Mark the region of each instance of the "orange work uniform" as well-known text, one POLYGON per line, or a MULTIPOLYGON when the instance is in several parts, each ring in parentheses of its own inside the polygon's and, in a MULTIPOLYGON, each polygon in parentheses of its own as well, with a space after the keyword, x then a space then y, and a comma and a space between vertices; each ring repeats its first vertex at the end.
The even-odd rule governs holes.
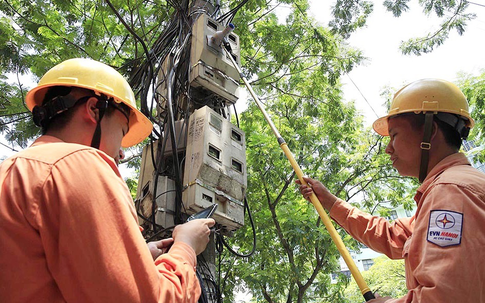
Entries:
POLYGON ((195 273, 196 257, 194 250, 184 243, 174 243, 169 252, 160 256, 154 261, 138 227, 136 211, 128 188, 123 180, 113 159, 100 150, 82 145, 65 143, 51 136, 42 136, 29 148, 3 161, 0 166, 0 301, 4 303, 17 302, 83 302, 196 302, 200 295, 200 287, 195 273))
POLYGON ((386 255, 392 259, 405 259, 406 281, 409 292, 403 298, 390 300, 385 302, 400 302, 443 303, 450 302, 473 303, 485 302, 485 174, 472 167, 463 153, 456 153, 445 158, 432 169, 418 190, 414 198, 417 204, 416 214, 410 218, 400 218, 391 223, 384 219, 360 211, 339 198, 330 211, 331 217, 343 227, 356 239, 373 249, 386 255))

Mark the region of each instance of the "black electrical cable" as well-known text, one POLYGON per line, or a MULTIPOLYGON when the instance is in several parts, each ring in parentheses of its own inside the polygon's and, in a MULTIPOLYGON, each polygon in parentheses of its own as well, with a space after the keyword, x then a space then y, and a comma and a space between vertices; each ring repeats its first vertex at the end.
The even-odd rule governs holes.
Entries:
POLYGON ((233 104, 234 111, 237 124, 237 127, 240 128, 240 126, 237 110, 235 104, 233 104))
MULTIPOLYGON (((147 46, 141 37, 139 37, 133 29, 129 26, 110 1, 111 0, 105 0, 108 5, 119 20, 130 33, 134 36, 136 40, 138 40, 141 44, 145 53, 148 64, 149 69, 148 70, 151 77, 152 80, 154 77, 153 73, 154 69, 151 57, 151 53, 153 55, 148 49, 147 46)), ((144 102, 141 102, 141 109, 144 114, 151 119, 152 119, 151 112, 149 112, 144 102)), ((144 94, 142 99, 146 101, 146 94, 145 96, 144 94)))
MULTIPOLYGON (((163 80, 158 82, 156 75, 160 75, 159 71, 166 67, 163 63, 168 54, 169 50, 173 48, 177 40, 176 37, 180 23, 178 13, 173 16, 162 34, 157 38, 152 47, 149 53, 153 55, 144 62, 139 59, 131 60, 130 66, 136 67, 131 71, 130 83, 132 84, 133 88, 141 97, 143 113, 146 109, 151 113, 154 107, 154 104, 159 104, 158 99, 159 94, 155 91, 163 80), (147 101, 147 97, 149 93, 155 94, 149 106, 147 101), (155 71, 153 65, 157 66, 155 71)), ((156 119, 151 116, 149 116, 153 122, 157 123, 156 119)), ((160 137, 159 132, 156 136, 160 137)))
POLYGON ((207 300, 207 295, 203 281, 203 279, 200 274, 199 271, 200 270, 196 270, 196 275, 199 281, 199 283, 201 290, 201 295, 199 298, 198 302, 202 303, 206 303, 210 302, 207 300))
MULTIPOLYGON (((206 285, 209 289, 211 289, 208 282, 210 282, 215 292, 208 292, 210 293, 205 292, 207 298, 208 293, 209 294, 214 295, 218 300, 219 302, 222 297, 220 291, 220 289, 217 284, 215 280, 215 278, 212 274, 211 268, 208 266, 208 262, 205 259, 203 254, 200 254, 197 258, 198 261, 197 272, 202 272, 201 278, 200 282, 202 288, 202 285, 205 289, 206 285), (202 276, 203 274, 204 276, 203 278, 202 276)), ((208 299, 212 299, 212 295, 211 297, 208 299)))
POLYGON ((153 170, 155 171, 155 175, 153 181, 153 189, 152 206, 152 210, 153 224, 152 229, 155 233, 157 231, 156 216, 157 204, 156 200, 157 196, 158 184, 158 179, 161 173, 161 172, 163 157, 164 146, 165 142, 158 142, 157 151, 158 152, 156 160, 156 164, 157 170, 153 170), (161 147, 159 146, 162 145, 161 147))
POLYGON ((152 164, 155 172, 156 171, 158 170, 157 167, 158 167, 156 162, 155 157, 154 149, 153 147, 156 140, 150 134, 150 142, 151 156, 152 164))
MULTIPOLYGON (((247 209, 248 216, 252 227, 253 235, 253 246, 251 251, 247 254, 241 254, 233 250, 227 243, 222 235, 217 235, 217 241, 221 241, 222 244, 233 254, 239 257, 244 257, 242 258, 250 257, 255 252, 256 248, 256 232, 254 224, 249 207, 249 205, 246 198, 244 198, 244 207, 246 211, 247 209)), ((217 245, 216 243, 216 247, 217 249, 217 245)))
MULTIPOLYGON (((221 266, 222 262, 221 258, 222 254, 219 254, 219 275, 218 284, 219 289, 224 289, 226 283, 226 279, 225 277, 223 281, 221 278, 221 266), (222 287, 221 285, 222 282, 222 287)), ((232 263, 227 265, 228 268, 231 269, 236 261, 235 257, 231 262, 232 263)), ((227 270, 226 275, 228 272, 227 270)))
POLYGON ((219 287, 213 279, 203 278, 206 285, 209 290, 213 289, 214 291, 215 292, 209 291, 207 295, 211 301, 212 303, 213 301, 213 299, 217 299, 218 302, 221 302, 222 298, 219 287))
MULTIPOLYGON (((205 100, 196 100, 191 97, 189 81, 190 73, 190 42, 187 46, 187 37, 191 36, 191 26, 187 15, 189 0, 167 0, 168 4, 175 8, 175 12, 164 31, 153 43, 149 52, 145 42, 124 21, 121 16, 114 8, 110 2, 106 0, 119 19, 128 30, 143 46, 145 60, 138 58, 129 63, 128 67, 132 67, 130 82, 140 97, 142 104, 142 112, 148 116, 155 123, 159 125, 159 133, 155 130, 150 136, 153 167, 156 173, 154 177, 152 208, 152 220, 140 213, 140 203, 137 204, 137 213, 152 226, 155 233, 146 240, 148 242, 174 227, 165 228, 155 222, 156 200, 162 195, 175 191, 178 195, 176 206, 186 208, 181 199, 182 191, 181 173, 185 159, 184 156, 179 163, 177 152, 177 143, 174 122, 179 118, 184 118, 188 121, 190 105, 199 102, 210 106, 226 117, 225 105, 214 96, 210 96, 205 100), (162 172, 165 176, 164 155, 165 147, 168 139, 171 139, 174 165, 174 175, 167 177, 175 179, 176 189, 167 190, 157 195, 158 178, 162 172), (178 54, 180 62, 173 71, 171 84, 163 73, 167 67, 165 63, 168 58, 170 50, 178 54), (163 92, 158 90, 162 85, 171 86, 171 96, 162 96, 163 92), (170 102, 172 96, 186 96, 187 101, 184 105, 180 101, 170 102), (160 109, 159 117, 153 118, 152 113, 158 105, 160 109), (159 142, 156 155, 154 148, 155 141, 164 137, 163 143, 159 142), (149 93, 154 94, 149 103, 148 99, 149 93), (158 79, 157 76, 165 76, 166 79, 158 79), (182 36, 186 39, 181 41, 182 36)), ((244 198, 244 208, 248 213, 249 218, 253 231, 253 250, 248 254, 240 254, 231 249, 222 236, 216 235, 216 249, 221 252, 225 245, 230 252, 240 257, 249 257, 254 253, 256 245, 256 235, 255 228, 247 200, 244 198)), ((238 11, 249 0, 244 0, 235 7, 217 19, 219 21, 227 20, 231 22, 238 11)), ((223 302, 220 293, 220 288, 214 281, 208 278, 205 283, 213 283, 217 296, 218 302, 223 302)), ((204 302, 208 302, 206 287, 203 291, 204 302)), ((219 5, 211 16, 217 16, 220 9, 219 5)), ((239 118, 234 104, 237 125, 239 128, 239 118)), ((165 94, 170 90, 165 89, 165 94)))
POLYGON ((163 226, 157 224, 151 219, 147 217, 141 212, 140 207, 141 201, 135 201, 136 211, 138 216, 152 225, 157 225, 159 227, 163 228, 163 226))
POLYGON ((175 228, 175 226, 172 226, 164 228, 160 230, 159 230, 151 236, 145 240, 148 244, 149 241, 151 241, 164 232, 165 232, 174 228, 175 228))
POLYGON ((175 192, 175 190, 167 190, 167 191, 160 193, 157 197, 156 195, 156 199, 157 199, 161 196, 165 194, 167 194, 171 192, 175 192))
POLYGON ((213 13, 212 13, 210 17, 213 18, 217 15, 220 10, 220 3, 218 6, 217 4, 213 13))
MULTIPOLYGON (((152 90, 153 96, 151 99, 149 111, 152 112, 153 112, 154 104, 157 104, 158 106, 158 95, 156 92, 158 85, 154 85, 154 83, 153 79, 150 81, 152 85, 152 90)), ((159 75, 160 69, 161 69, 161 65, 159 64, 157 68, 154 72, 153 75, 159 75)), ((145 89, 144 91, 144 95, 148 93, 145 89)), ((155 120, 154 117, 153 120, 155 120)), ((156 108, 156 105, 155 106, 156 108)))
POLYGON ((227 23, 231 23, 234 17, 241 7, 245 5, 249 0, 244 0, 228 12, 220 16, 217 20, 217 21, 221 22, 224 20, 228 18, 230 18, 227 23))
POLYGON ((162 174, 163 160, 163 156, 165 153, 166 144, 169 136, 164 136, 163 140, 158 142, 156 162, 154 158, 153 142, 151 146, 152 152, 152 160, 154 163, 154 171, 156 172, 154 177, 152 207, 152 212, 153 222, 152 229, 155 233, 157 231, 157 227, 161 225, 156 224, 156 216, 157 204, 156 200, 162 195, 168 192, 174 191, 176 190, 171 190, 163 192, 157 196, 158 186, 158 177, 162 174))
MULTIPOLYGON (((222 253, 221 254, 220 252, 218 256, 218 284, 217 286, 220 293, 221 289, 220 284, 221 282, 221 275, 222 269, 221 271, 222 257, 222 253)), ((219 299, 218 297, 218 303, 222 303, 222 297, 221 295, 219 299)), ((222 252, 222 247, 221 248, 221 252, 222 252)), ((216 248, 217 251, 217 248, 216 246, 216 248)), ((217 247, 217 243, 216 244, 217 247)), ((218 253, 219 251, 218 249, 218 253)))
POLYGON ((169 122, 168 120, 170 134, 170 138, 172 143, 172 150, 174 167, 175 175, 176 201, 175 206, 175 216, 174 220, 175 224, 181 223, 181 217, 182 193, 183 189, 180 171, 178 169, 179 163, 178 159, 178 155, 176 147, 177 145, 176 141, 175 126, 175 122, 172 104, 172 79, 176 66, 172 66, 169 74, 167 80, 167 96, 168 94, 167 103, 168 113, 169 122))

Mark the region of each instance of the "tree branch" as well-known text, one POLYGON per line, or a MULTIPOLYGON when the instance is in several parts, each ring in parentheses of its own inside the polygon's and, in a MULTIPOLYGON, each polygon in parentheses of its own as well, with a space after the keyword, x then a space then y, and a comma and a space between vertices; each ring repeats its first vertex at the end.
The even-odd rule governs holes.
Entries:
POLYGON ((44 24, 37 23, 29 19, 28 19, 18 12, 8 1, 9 0, 5 0, 5 1, 14 12, 24 20, 32 24, 36 25, 40 27, 45 26, 55 34, 60 37, 69 44, 80 50, 88 56, 90 56, 84 49, 77 44, 72 42, 66 38, 55 31, 47 22, 47 18, 44 18, 44 24))

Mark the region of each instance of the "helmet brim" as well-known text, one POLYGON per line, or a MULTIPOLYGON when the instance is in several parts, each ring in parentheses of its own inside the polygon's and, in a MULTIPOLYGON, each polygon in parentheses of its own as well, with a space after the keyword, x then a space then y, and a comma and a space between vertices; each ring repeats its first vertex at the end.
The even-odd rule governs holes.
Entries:
POLYGON ((131 108, 131 111, 129 125, 129 131, 125 135, 122 140, 122 147, 130 147, 139 143, 140 143, 152 133, 153 125, 149 119, 142 113, 138 109, 134 108, 129 104, 124 103, 131 108))
POLYGON ((388 120, 389 116, 385 116, 378 119, 374 122, 372 126, 375 132, 382 136, 389 136, 388 127, 388 120))

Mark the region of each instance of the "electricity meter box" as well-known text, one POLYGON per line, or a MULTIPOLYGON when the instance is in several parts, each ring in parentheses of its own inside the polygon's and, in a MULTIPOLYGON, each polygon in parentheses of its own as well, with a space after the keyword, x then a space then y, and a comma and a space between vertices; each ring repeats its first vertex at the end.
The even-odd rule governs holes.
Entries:
MULTIPOLYGON (((192 30, 191 55, 190 64, 191 68, 190 73, 190 85, 196 89, 206 90, 210 93, 215 93, 223 98, 231 104, 234 104, 238 98, 236 91, 239 85, 240 76, 227 54, 222 47, 209 42, 216 33, 224 30, 224 26, 210 17, 206 14, 201 14, 198 19, 194 22, 192 30)), ((231 48, 233 57, 239 66, 240 64, 240 48, 239 37, 230 31, 225 38, 231 48)))
MULTIPOLYGON (((152 216, 153 208, 154 194, 156 194, 155 221, 156 224, 166 227, 174 225, 175 201, 175 185, 174 181, 166 176, 159 175, 156 179, 155 176, 155 169, 153 165, 152 152, 152 146, 149 144, 144 147, 142 154, 142 159, 140 169, 140 175, 138 183, 136 198, 137 204, 137 212, 143 216, 139 218, 142 225, 146 219, 142 217, 148 218, 152 216), (155 190, 155 179, 157 185, 155 190)), ((158 140, 153 143, 153 151, 157 151, 158 140)))
POLYGON ((206 106, 195 111, 189 118, 184 176, 184 186, 183 199, 186 210, 193 213, 197 212, 217 202, 218 207, 213 217, 217 223, 221 224, 224 230, 231 232, 244 225, 244 199, 247 186, 247 180, 245 146, 245 133, 208 107, 206 106))

